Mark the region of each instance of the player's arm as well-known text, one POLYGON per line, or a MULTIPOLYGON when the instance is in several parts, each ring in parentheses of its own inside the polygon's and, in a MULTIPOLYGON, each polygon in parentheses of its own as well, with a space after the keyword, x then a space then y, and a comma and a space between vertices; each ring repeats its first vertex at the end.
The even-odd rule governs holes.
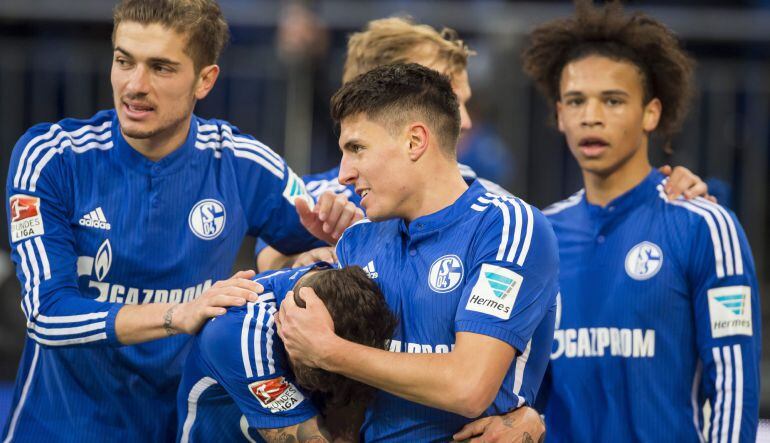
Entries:
POLYGON ((325 443, 333 441, 329 432, 324 429, 320 422, 320 418, 316 416, 302 423, 288 427, 272 429, 260 429, 258 432, 266 442, 271 443, 297 442, 298 443, 325 443))
POLYGON ((117 303, 102 302, 81 294, 77 281, 77 255, 75 251, 75 237, 69 222, 68 214, 71 202, 76 200, 72 194, 70 172, 59 154, 53 156, 33 173, 29 161, 39 144, 56 137, 56 131, 42 125, 31 129, 17 144, 11 161, 6 189, 11 254, 22 289, 22 309, 26 318, 28 335, 40 345, 55 347, 89 345, 118 345, 145 341, 166 336, 168 327, 174 331, 193 332, 204 317, 218 314, 218 307, 235 305, 241 299, 255 297, 253 283, 237 282, 237 289, 231 289, 229 284, 219 283, 219 288, 210 290, 206 301, 194 304, 176 306, 169 304, 127 306, 117 303), (176 319, 169 323, 169 315, 176 311, 176 319))
POLYGON ((697 226, 692 231, 691 243, 693 250, 687 254, 688 279, 693 290, 693 312, 696 324, 696 339, 702 368, 699 399, 707 398, 712 413, 700 423, 708 423, 709 434, 706 439, 712 442, 755 442, 758 422, 759 396, 759 368, 761 337, 761 327, 758 285, 751 251, 741 226, 731 213, 716 205, 699 199, 694 206, 700 213, 697 226))
MULTIPOLYGON (((505 252, 514 247, 509 242, 520 244, 506 234, 502 222, 481 227, 478 232, 486 232, 486 228, 495 229, 498 234, 488 236, 480 247, 463 296, 455 318, 456 343, 452 352, 444 354, 421 354, 393 353, 363 346, 343 340, 334 334, 332 321, 324 306, 310 288, 302 288, 300 295, 308 303, 305 309, 298 308, 291 297, 287 296, 279 313, 279 331, 289 354, 308 365, 336 372, 409 400, 469 417, 476 417, 485 411, 495 398, 517 351, 524 351, 534 330, 553 301, 558 265, 556 242, 550 226, 538 212, 541 223, 533 223, 534 230, 523 229, 519 232, 524 239, 530 231, 529 242, 539 258, 526 263, 517 259, 526 255, 522 247, 514 254, 501 253, 501 241, 505 241, 505 252), (472 301, 494 296, 486 279, 496 278, 494 273, 508 282, 508 298, 501 312, 488 313, 472 301)), ((344 264, 344 243, 338 249, 344 264)))

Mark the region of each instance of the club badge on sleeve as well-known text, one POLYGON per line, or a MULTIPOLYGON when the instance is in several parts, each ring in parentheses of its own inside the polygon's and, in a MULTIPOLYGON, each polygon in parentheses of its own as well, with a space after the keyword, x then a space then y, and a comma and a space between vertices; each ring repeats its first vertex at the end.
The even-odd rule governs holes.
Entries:
POLYGON ((304 395, 290 382, 283 377, 278 377, 273 379, 257 381, 248 385, 250 391, 258 400, 262 406, 274 413, 283 412, 293 409, 304 400, 304 395))
POLYGON ((9 203, 11 215, 11 234, 12 242, 17 242, 31 237, 44 235, 44 227, 42 217, 40 210, 40 197, 18 194, 10 197, 9 203))
POLYGON ((709 289, 707 293, 712 337, 717 338, 735 335, 753 335, 752 326, 751 299, 751 287, 747 286, 732 286, 709 289))
POLYGON ((522 276, 509 269, 489 264, 482 264, 480 274, 466 305, 467 310, 485 313, 505 320, 509 319, 523 280, 522 276))

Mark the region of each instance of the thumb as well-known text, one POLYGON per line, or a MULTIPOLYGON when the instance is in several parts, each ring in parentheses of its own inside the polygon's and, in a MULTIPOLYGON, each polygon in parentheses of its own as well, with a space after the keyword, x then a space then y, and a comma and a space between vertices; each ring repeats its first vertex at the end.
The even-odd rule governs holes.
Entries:
POLYGON ((306 304, 306 306, 313 306, 318 303, 322 303, 320 299, 312 288, 307 286, 300 288, 299 293, 302 299, 306 304))
POLYGON ((483 434, 486 427, 487 419, 480 419, 482 420, 477 420, 464 426, 459 432, 453 435, 453 440, 458 441, 466 440, 472 437, 483 434))
POLYGON ((297 197, 294 201, 297 212, 301 219, 304 219, 313 215, 312 209, 306 199, 301 197, 297 197))

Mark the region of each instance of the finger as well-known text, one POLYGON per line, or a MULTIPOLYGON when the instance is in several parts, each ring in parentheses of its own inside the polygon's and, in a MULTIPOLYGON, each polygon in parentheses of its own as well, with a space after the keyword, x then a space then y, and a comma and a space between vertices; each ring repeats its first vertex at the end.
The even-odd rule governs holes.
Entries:
POLYGON ((667 187, 667 195, 670 201, 674 200, 678 198, 685 192, 687 188, 683 182, 687 179, 680 174, 676 174, 676 170, 669 179, 667 187))
POLYGON ((318 220, 325 222, 327 218, 335 200, 335 194, 330 191, 326 191, 320 196, 316 205, 314 211, 318 216, 318 220))
POLYGON ((366 216, 365 215, 362 209, 357 207, 356 206, 356 210, 353 221, 356 222, 364 218, 366 216))
POLYGON ((356 212, 355 210, 356 208, 354 204, 349 202, 349 204, 346 208, 344 212, 340 217, 333 233, 333 238, 339 239, 344 231, 353 223, 353 218, 356 212))
POLYGON ((294 299, 294 291, 288 291, 281 305, 279 312, 285 313, 284 319, 290 315, 291 310, 297 307, 296 303, 294 299))
POLYGON ((226 308, 229 307, 242 306, 246 304, 246 300, 244 298, 237 296, 233 296, 226 294, 218 294, 214 296, 209 298, 205 301, 205 305, 211 307, 222 307, 226 308))
POLYGON ((346 196, 340 194, 335 197, 333 201, 327 217, 325 220, 324 227, 329 227, 329 232, 338 225, 338 222, 341 216, 343 215, 347 208, 348 201, 346 196))
POLYGON ((672 172, 672 169, 670 165, 662 165, 662 166, 658 168, 659 172, 666 176, 670 176, 672 172))
POLYGON ((713 203, 718 204, 718 200, 715 196, 708 194, 705 197, 705 198, 713 203))
POLYGON ((317 261, 324 261, 328 263, 334 263, 336 260, 333 253, 333 249, 331 248, 324 248, 320 250, 319 251, 316 262, 317 261))
POLYGON ((685 194, 688 199, 694 198, 700 196, 706 196, 708 191, 708 185, 704 182, 698 181, 693 185, 691 186, 685 194))
POLYGON ((224 308, 218 307, 206 307, 201 311, 204 318, 210 318, 219 316, 223 315, 228 311, 224 308))
POLYGON ((257 273, 253 270, 242 270, 237 272, 230 278, 252 279, 257 273))
POLYGON ((453 439, 457 441, 462 440, 466 440, 472 437, 482 434, 485 428, 486 423, 485 419, 481 419, 465 425, 460 431, 453 435, 453 439))
POLYGON ((252 291, 245 289, 237 287, 231 286, 233 287, 227 287, 217 290, 216 295, 224 295, 241 299, 244 303, 249 302, 256 302, 258 299, 258 295, 252 291))
POLYGON ((312 288, 307 286, 300 288, 299 293, 301 298, 306 304, 306 306, 315 306, 320 303, 320 304, 324 304, 323 303, 312 288))

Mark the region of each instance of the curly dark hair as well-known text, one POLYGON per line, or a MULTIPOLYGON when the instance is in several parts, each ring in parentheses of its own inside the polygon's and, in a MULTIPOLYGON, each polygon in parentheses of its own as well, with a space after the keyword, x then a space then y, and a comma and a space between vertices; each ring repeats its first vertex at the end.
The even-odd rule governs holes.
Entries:
POLYGON ((593 55, 600 55, 614 60, 630 62, 638 68, 642 78, 645 104, 657 97, 662 102, 662 114, 657 130, 668 142, 673 134, 679 130, 687 113, 694 89, 693 73, 695 62, 682 48, 673 32, 663 24, 643 13, 624 14, 623 8, 619 1, 611 1, 602 7, 594 6, 592 0, 575 0, 576 10, 572 17, 551 21, 536 27, 531 34, 531 44, 523 53, 524 70, 534 81, 551 105, 560 100, 560 82, 563 69, 568 63, 593 55))
MULTIPOLYGON (((324 303, 334 322, 335 333, 344 339, 370 347, 385 349, 387 341, 391 338, 398 321, 390 310, 380 289, 359 266, 350 266, 345 268, 323 270, 301 279, 297 284, 294 290, 295 301, 299 307, 305 307, 305 302, 299 297, 299 288, 310 286, 324 303)), ((330 406, 343 406, 352 402, 365 403, 371 399, 375 391, 372 387, 338 374, 319 369, 298 365, 292 365, 296 379, 300 385, 309 390, 323 393, 326 404, 330 406)))
POLYGON ((460 128, 460 114, 457 98, 453 91, 449 77, 416 63, 395 63, 374 68, 345 83, 334 95, 331 100, 331 116, 336 124, 348 117, 363 114, 372 119, 379 119, 387 128, 395 128, 406 123, 409 118, 424 118, 436 134, 439 143, 446 153, 454 155, 460 128))

